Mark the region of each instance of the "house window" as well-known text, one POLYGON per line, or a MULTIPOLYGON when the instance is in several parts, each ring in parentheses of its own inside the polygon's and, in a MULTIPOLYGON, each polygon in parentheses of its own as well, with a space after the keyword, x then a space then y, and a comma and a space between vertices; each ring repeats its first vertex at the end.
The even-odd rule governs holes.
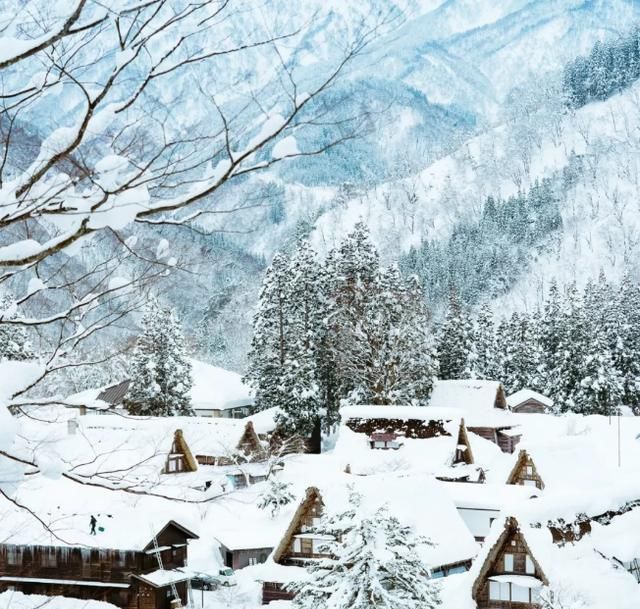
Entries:
POLYGON ((504 557, 504 568, 505 572, 513 572, 514 570, 514 558, 513 554, 505 554, 504 557))
POLYGON ((510 601, 510 587, 509 583, 505 583, 490 581, 489 584, 489 596, 490 600, 499 600, 510 601))
POLYGON ((301 540, 298 538, 294 538, 293 543, 293 552, 299 553, 301 550, 301 540))
POLYGON ((313 552, 313 543, 312 539, 303 538, 302 540, 301 538, 301 553, 306 554, 312 554, 313 552))
POLYGON ((176 459, 169 459, 168 462, 167 466, 167 470, 169 473, 173 473, 182 471, 182 459, 178 458, 174 458, 176 459))
POLYGON ((525 469, 526 471, 526 475, 531 476, 533 475, 533 468, 531 465, 527 465, 525 469))
POLYGON ((51 550, 44 550, 41 555, 41 565, 44 567, 57 567, 57 557, 55 551, 51 550))
POLYGON ((525 567, 525 572, 528 574, 534 574, 535 572, 535 566, 533 562, 533 561, 529 555, 526 556, 525 567))
POLYGON ((530 600, 529 592, 529 588, 524 587, 513 584, 511 584, 511 600, 517 602, 524 602, 528 603, 530 600))
POLYGON ((258 563, 258 561, 256 557, 250 557, 248 561, 249 566, 257 565, 258 563))
POLYGON ((523 485, 537 487, 537 484, 535 480, 523 480, 523 485))
POLYGON ((522 602, 527 603, 531 602, 530 588, 528 588, 505 582, 498 582, 489 580, 489 599, 495 601, 499 601, 522 602))

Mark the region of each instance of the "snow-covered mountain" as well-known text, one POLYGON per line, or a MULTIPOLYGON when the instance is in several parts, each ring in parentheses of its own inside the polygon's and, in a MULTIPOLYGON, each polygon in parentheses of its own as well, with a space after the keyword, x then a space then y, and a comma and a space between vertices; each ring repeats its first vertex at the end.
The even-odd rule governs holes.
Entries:
MULTIPOLYGON (((499 308, 532 307, 552 274, 563 281, 591 277, 602 269, 615 274, 633 261, 637 245, 634 234, 637 218, 637 88, 632 88, 611 99, 569 112, 558 100, 559 76, 565 63, 589 51, 597 40, 614 40, 640 21, 640 5, 630 0, 506 0, 500 3, 465 0, 367 0, 363 2, 266 0, 265 7, 280 32, 306 24, 295 47, 284 41, 278 47, 282 57, 295 56, 300 87, 311 86, 317 74, 336 63, 345 51, 342 42, 365 22, 384 22, 379 34, 333 87, 328 97, 334 121, 360 113, 367 117, 359 136, 318 156, 304 157, 237 181, 219 194, 222 209, 249 208, 237 213, 206 216, 199 228, 227 232, 208 236, 183 230, 143 231, 144 239, 168 239, 174 256, 188 263, 188 272, 175 272, 164 284, 162 293, 185 321, 198 356, 241 371, 249 339, 251 315, 262 273, 272 254, 307 234, 322 253, 332 247, 360 217, 368 223, 385 262, 397 260, 424 240, 445 241, 456 223, 476 218, 487 196, 504 197, 528 188, 542 176, 561 181, 568 168, 575 173, 572 183, 563 188, 559 207, 564 223, 558 236, 532 250, 514 286, 495 303, 499 308), (180 297, 188 289, 190 299, 180 297)), ((212 92, 229 112, 245 103, 248 90, 259 85, 272 86, 266 77, 273 55, 258 48, 249 53, 231 55, 220 60, 243 78, 230 83, 223 68, 212 73, 195 67, 189 76, 152 92, 159 107, 166 103, 176 127, 198 130, 213 110, 190 103, 189 91, 196 85, 212 92)), ((325 142, 327 132, 320 126, 293 135, 299 147, 325 142)), ((228 23, 229 40, 238 43, 248 32, 240 10, 228 23)), ((38 134, 39 126, 22 116, 26 132, 38 134)), ((65 97, 65 105, 73 112, 73 96, 65 97)))

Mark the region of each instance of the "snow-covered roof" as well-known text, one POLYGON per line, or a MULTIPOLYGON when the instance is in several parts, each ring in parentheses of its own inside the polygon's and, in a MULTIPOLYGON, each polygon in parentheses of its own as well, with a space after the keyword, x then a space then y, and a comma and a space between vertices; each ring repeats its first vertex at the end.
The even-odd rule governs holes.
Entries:
POLYGON ((553 407, 553 400, 546 396, 530 389, 522 389, 507 397, 507 403, 510 408, 513 408, 529 400, 536 400, 548 408, 553 407))
POLYGON ((135 577, 147 583, 156 588, 169 586, 170 585, 185 581, 191 577, 189 573, 180 569, 164 570, 166 569, 158 569, 152 572, 143 574, 136 574, 135 577))
POLYGON ((193 384, 190 393, 193 409, 212 409, 221 410, 243 406, 252 405, 254 401, 250 388, 243 383, 240 374, 199 361, 191 359, 193 384))
POLYGON ((69 597, 55 596, 28 595, 15 591, 8 591, 0 593, 0 609, 39 609, 43 608, 50 609, 118 609, 115 605, 105 602, 93 600, 68 598, 69 597))
MULTIPOLYGON (((614 564, 595 550, 593 537, 587 534, 579 541, 562 545, 555 544, 550 530, 545 526, 531 526, 527 519, 516 516, 516 522, 533 558, 537 562, 548 582, 548 587, 555 592, 555 597, 569 607, 581 600, 585 605, 576 605, 590 609, 633 609, 637 607, 638 590, 636 580, 623 569, 614 568, 614 564)), ((504 530, 507 518, 500 518, 494 522, 490 534, 473 564, 468 577, 474 582, 482 572, 486 562, 504 530)))
POLYGON ((467 427, 490 427, 505 428, 521 424, 522 415, 516 415, 506 410, 496 408, 486 409, 425 406, 393 406, 359 405, 340 408, 341 421, 346 421, 350 419, 380 419, 434 421, 454 421, 458 423, 463 416, 467 427))
POLYGON ((251 421, 257 434, 266 434, 274 431, 277 425, 276 421, 276 417, 279 411, 279 407, 272 407, 255 413, 244 419, 246 421, 251 421))
MULTIPOLYGON (((460 478, 466 475, 473 475, 479 467, 488 470, 495 468, 502 470, 504 465, 498 466, 496 462, 507 463, 510 457, 504 454, 497 445, 471 432, 467 434, 474 459, 473 465, 450 467, 455 453, 460 418, 443 423, 445 431, 450 435, 443 435, 427 439, 399 438, 400 448, 396 450, 385 450, 371 449, 369 439, 366 434, 354 432, 345 424, 340 425, 334 452, 335 458, 339 459, 343 469, 348 465, 353 474, 368 475, 379 473, 423 473, 452 478, 460 478)), ((341 410, 343 417, 358 410, 360 406, 341 410)), ((420 414, 431 409, 416 407, 420 414)), ((377 407, 387 409, 394 407, 377 407)))
POLYGON ((583 497, 592 489, 608 488, 613 481, 632 480, 640 474, 640 442, 636 441, 634 445, 621 439, 621 445, 628 446, 623 464, 618 465, 618 448, 614 429, 600 432, 596 429, 581 435, 553 437, 546 439, 531 439, 522 441, 510 461, 509 472, 515 467, 520 457, 520 451, 525 451, 532 461, 544 485, 544 492, 550 490, 564 492, 578 491, 583 497))
MULTIPOLYGON (((247 426, 244 420, 190 417, 139 417, 112 415, 87 415, 68 421, 44 423, 25 417, 20 418, 18 434, 13 451, 20 457, 37 464, 40 471, 56 476, 66 472, 79 476, 92 476, 100 479, 101 483, 115 488, 130 487, 149 490, 161 486, 173 496, 177 493, 184 498, 184 493, 207 482, 215 483, 219 491, 223 487, 232 466, 215 467, 198 465, 192 460, 193 472, 165 473, 167 460, 171 452, 176 431, 181 430, 184 441, 192 456, 230 457, 234 455, 247 426), (70 427, 76 427, 75 433, 70 433, 70 427)), ((0 460, 0 466, 4 466, 4 460, 0 460)))
POLYGON ((429 407, 442 408, 485 409, 493 409, 496 405, 497 398, 501 385, 498 381, 467 379, 461 380, 438 380, 434 382, 433 390, 429 402, 429 407))
MULTIPOLYGON (((83 495, 80 490, 75 493, 75 499, 45 492, 41 490, 27 494, 18 501, 27 508, 21 509, 6 499, 0 500, 0 538, 4 544, 20 545, 70 546, 88 549, 92 548, 142 551, 153 542, 154 535, 158 534, 171 522, 162 512, 154 513, 133 509, 117 501, 100 505, 92 500, 89 494, 83 495), (96 534, 91 534, 90 520, 93 515, 97 519, 96 534), (31 512, 37 513, 37 519, 31 512)), ((45 489, 54 489, 50 484, 45 489)))
POLYGON ((413 476, 400 476, 389 474, 362 477, 345 474, 335 474, 328 480, 307 480, 320 492, 326 514, 336 514, 350 508, 350 496, 354 490, 363 497, 358 511, 360 515, 372 514, 383 505, 404 524, 412 526, 416 534, 430 539, 436 545, 422 548, 421 552, 423 560, 432 567, 459 562, 473 558, 478 550, 478 546, 470 532, 458 513, 454 504, 436 480, 430 476, 417 474, 413 476))
POLYGON ((608 525, 604 525, 594 522, 592 526, 591 536, 594 548, 606 556, 627 563, 635 559, 640 560, 640 536, 638 532, 640 528, 640 508, 635 508, 626 513, 614 517, 608 525))

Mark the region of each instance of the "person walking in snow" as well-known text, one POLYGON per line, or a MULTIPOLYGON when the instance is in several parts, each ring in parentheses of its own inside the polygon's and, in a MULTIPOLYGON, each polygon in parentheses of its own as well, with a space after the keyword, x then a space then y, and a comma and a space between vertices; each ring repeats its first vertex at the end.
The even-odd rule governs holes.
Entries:
POLYGON ((90 524, 90 534, 92 535, 96 535, 96 530, 97 520, 94 515, 91 515, 90 524))

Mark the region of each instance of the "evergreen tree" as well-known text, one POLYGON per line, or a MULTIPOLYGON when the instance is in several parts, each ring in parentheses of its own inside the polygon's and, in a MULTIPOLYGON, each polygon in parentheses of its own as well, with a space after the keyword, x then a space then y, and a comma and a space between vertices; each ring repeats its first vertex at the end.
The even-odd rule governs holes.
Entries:
POLYGON ((499 325, 498 340, 502 347, 500 363, 500 378, 509 394, 524 388, 539 389, 540 381, 538 380, 540 364, 542 359, 537 331, 535 324, 530 316, 525 313, 514 313, 509 320, 505 320, 499 325))
POLYGON ((289 260, 282 254, 276 254, 266 273, 260 293, 258 307, 253 319, 253 334, 251 346, 248 355, 248 368, 243 380, 254 389, 256 407, 261 410, 279 405, 281 394, 280 386, 284 371, 282 371, 289 352, 287 342, 289 335, 287 305, 288 292, 287 288, 289 260))
POLYGON ((6 294, 0 297, 0 360, 5 359, 19 361, 29 360, 35 357, 24 326, 7 322, 16 318, 15 311, 13 311, 13 299, 11 295, 6 294))
POLYGON ((291 483, 287 483, 281 480, 276 476, 272 476, 269 480, 266 487, 260 496, 257 505, 258 509, 269 510, 272 518, 274 518, 279 514, 283 507, 295 500, 295 496, 291 490, 291 483))
POLYGON ((327 289, 329 300, 327 311, 328 324, 327 351, 332 363, 330 373, 325 369, 323 376, 332 383, 332 387, 324 393, 333 397, 334 402, 326 404, 331 411, 337 412, 340 400, 359 388, 352 377, 353 369, 362 365, 361 354, 366 352, 366 337, 362 327, 363 320, 372 307, 372 302, 377 297, 379 277, 379 260, 377 252, 370 240, 368 228, 360 221, 335 251, 329 254, 326 267, 327 289))
POLYGON ((291 588, 296 594, 293 604, 300 609, 417 609, 434 609, 440 605, 439 585, 431 579, 428 566, 423 563, 418 552, 420 546, 432 543, 427 539, 415 536, 411 528, 404 525, 383 506, 370 516, 363 516, 360 496, 352 495, 350 509, 336 516, 322 518, 316 532, 333 537, 321 551, 332 557, 311 562, 308 568, 310 576, 307 580, 292 584, 291 588))
POLYGON ((186 355, 184 341, 180 324, 172 312, 168 309, 162 308, 155 300, 147 306, 142 322, 143 331, 137 342, 131 365, 131 383, 125 401, 125 406, 131 414, 161 416, 194 415, 190 402, 190 390, 192 386, 191 365, 186 355))
POLYGON ((494 379, 501 380, 498 359, 499 353, 495 325, 493 319, 493 315, 489 306, 485 303, 480 309, 476 319, 476 324, 474 334, 474 343, 471 360, 469 364, 471 371, 473 377, 481 379, 494 379))
POLYGON ((624 276, 616 298, 619 323, 619 342, 614 352, 615 365, 622 377, 623 389, 623 404, 631 408, 636 414, 640 414, 640 288, 630 280, 629 275, 624 276))
POLYGON ((575 395, 571 397, 574 405, 573 411, 585 414, 615 415, 622 402, 624 389, 622 376, 616 368, 610 351, 602 333, 596 332, 590 339, 588 352, 583 355, 581 378, 575 390, 575 395))
POLYGON ((468 356, 472 349, 473 341, 473 330, 471 321, 466 311, 459 301, 456 294, 452 292, 450 296, 449 305, 446 316, 438 337, 437 351, 440 379, 454 379, 467 378, 470 374, 468 356))
POLYGON ((351 366, 348 372, 354 386, 347 398, 350 403, 387 404, 425 404, 431 392, 434 378, 437 374, 437 361, 428 328, 428 316, 420 287, 414 279, 404 282, 396 265, 380 271, 378 281, 372 285, 373 296, 366 305, 363 317, 359 324, 359 331, 362 339, 353 343, 358 349, 351 352, 349 359, 351 366))
POLYGON ((287 433, 309 435, 319 422, 322 399, 319 383, 318 360, 319 348, 324 330, 324 313, 321 295, 323 291, 322 278, 315 254, 306 241, 300 241, 287 266, 285 289, 286 356, 281 370, 282 374, 278 387, 279 395, 277 405, 281 408, 277 420, 282 429, 287 433))
POLYGON ((564 333, 563 321, 564 317, 564 303, 557 282, 552 280, 540 319, 539 332, 539 338, 544 356, 544 370, 542 382, 543 386, 542 391, 547 395, 555 395, 558 385, 557 371, 559 367, 561 356, 560 351, 564 333))

